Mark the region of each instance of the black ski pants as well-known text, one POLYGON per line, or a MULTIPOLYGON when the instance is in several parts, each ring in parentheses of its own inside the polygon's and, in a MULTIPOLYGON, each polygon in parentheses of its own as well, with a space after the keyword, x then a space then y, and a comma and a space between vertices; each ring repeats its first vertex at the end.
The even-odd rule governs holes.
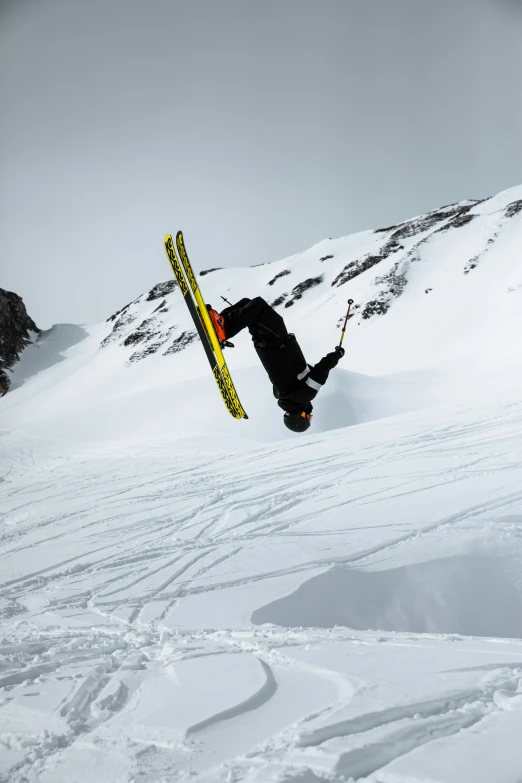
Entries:
POLYGON ((225 320, 225 331, 227 339, 232 338, 244 328, 248 328, 254 342, 262 342, 266 344, 276 343, 280 344, 285 341, 288 334, 283 318, 260 296, 253 299, 245 298, 233 305, 224 309, 221 314, 225 320))

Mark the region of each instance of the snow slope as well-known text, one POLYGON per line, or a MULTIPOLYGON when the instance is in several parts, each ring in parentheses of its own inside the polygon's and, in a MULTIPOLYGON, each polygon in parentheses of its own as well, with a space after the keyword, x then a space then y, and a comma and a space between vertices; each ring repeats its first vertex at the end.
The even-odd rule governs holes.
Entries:
POLYGON ((519 783, 522 778, 522 569, 521 376, 516 337, 520 332, 522 282, 519 261, 522 187, 483 202, 448 208, 388 230, 328 241, 291 259, 252 269, 216 271, 201 279, 208 298, 262 294, 270 301, 286 294, 281 310, 312 362, 331 346, 348 295, 359 305, 346 333, 347 355, 317 399, 313 430, 304 438, 287 433, 246 335, 227 356, 250 420, 238 422, 229 417, 213 385, 175 287, 161 284, 100 327, 57 326, 27 348, 13 376, 13 391, 1 401, 1 482, 0 781, 15 783, 65 783, 187 781, 433 783, 519 783), (299 282, 325 275, 285 309, 299 282), (369 263, 374 264, 340 285, 334 282, 369 263), (383 250, 399 241, 404 246, 386 256, 383 250))
MULTIPOLYGON (((355 300, 354 317, 349 320, 346 342, 349 354, 315 405, 314 431, 322 431, 440 403, 464 401, 481 394, 519 387, 521 376, 516 336, 522 329, 522 185, 481 203, 469 202, 441 209, 386 230, 370 231, 335 240, 326 240, 292 258, 253 268, 217 270, 200 279, 207 299, 217 307, 221 294, 234 302, 245 296, 261 295, 278 306, 291 331, 295 331, 309 362, 313 363, 336 344, 349 296, 355 300)), ((68 350, 63 346, 78 339, 78 326, 56 327, 27 349, 13 376, 13 389, 20 385, 20 373, 51 352, 54 365, 1 402, 11 427, 28 428, 33 433, 107 439, 126 435, 130 418, 133 422, 132 437, 158 432, 228 434, 262 442, 294 437, 281 426, 281 413, 273 401, 270 384, 255 355, 248 334, 239 335, 227 356, 242 402, 250 417, 248 423, 223 419, 220 399, 175 281, 171 278, 129 304, 102 325, 87 328, 91 335, 68 350), (66 350, 67 363, 60 362, 60 350, 66 350)))

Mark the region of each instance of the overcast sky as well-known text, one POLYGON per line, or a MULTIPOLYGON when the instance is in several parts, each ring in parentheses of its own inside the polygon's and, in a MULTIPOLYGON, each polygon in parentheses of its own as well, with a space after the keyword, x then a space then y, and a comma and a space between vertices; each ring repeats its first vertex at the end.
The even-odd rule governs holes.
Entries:
POLYGON ((457 200, 483 197, 522 182, 522 14, 517 0, 219 0, 0 0, 0 286, 19 292, 36 322, 44 329, 57 322, 91 322, 103 319, 171 273, 163 249, 163 235, 183 228, 194 268, 258 264, 293 254, 322 239, 389 224, 457 200))

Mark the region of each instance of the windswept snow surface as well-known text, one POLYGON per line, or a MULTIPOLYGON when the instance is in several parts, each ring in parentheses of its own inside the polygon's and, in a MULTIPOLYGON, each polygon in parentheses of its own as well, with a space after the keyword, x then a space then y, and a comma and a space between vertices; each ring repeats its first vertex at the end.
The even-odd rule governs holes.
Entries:
POLYGON ((506 400, 466 409, 405 416, 254 449, 227 442, 215 446, 199 438, 143 441, 137 445, 65 447, 63 442, 38 441, 13 433, 3 433, 3 623, 0 726, 0 779, 9 783, 92 781, 289 781, 342 780, 516 783, 521 779, 522 678, 521 467, 522 403, 506 400))
MULTIPOLYGON (((475 218, 426 241, 407 265, 407 285, 385 314, 350 321, 346 357, 317 399, 312 434, 296 438, 284 430, 267 381, 243 335, 228 356, 249 421, 234 422, 223 407, 196 341, 163 355, 190 328, 179 292, 171 287, 140 298, 115 319, 99 327, 56 326, 27 349, 13 376, 13 391, 1 401, 0 782, 5 783, 162 783, 177 781, 272 783, 520 783, 522 779, 522 377, 517 337, 521 332, 520 247, 522 191, 516 189, 481 204, 465 204, 475 218), (150 327, 155 350, 132 360, 150 327), (465 273, 466 262, 477 257, 476 267, 465 273)), ((213 298, 233 287, 232 297, 291 293, 300 280, 330 275, 282 312, 313 361, 325 351, 325 337, 349 295, 363 305, 374 299, 384 272, 369 268, 341 288, 330 284, 349 263, 387 242, 391 230, 324 242, 304 254, 257 269, 215 272, 201 280, 213 298), (321 260, 334 245, 334 259, 321 260)), ((426 230, 403 243, 428 238, 425 215, 411 223, 426 230)))

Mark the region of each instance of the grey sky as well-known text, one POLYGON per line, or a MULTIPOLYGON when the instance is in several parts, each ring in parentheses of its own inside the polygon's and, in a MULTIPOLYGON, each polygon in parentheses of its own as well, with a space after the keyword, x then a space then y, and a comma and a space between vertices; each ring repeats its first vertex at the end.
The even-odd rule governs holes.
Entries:
POLYGON ((101 320, 170 274, 162 243, 164 234, 182 227, 195 268, 255 264, 293 254, 322 239, 389 224, 464 197, 483 197, 522 181, 522 16, 516 0, 212 0, 0 0, 0 122, 1 144, 0 215, 0 285, 22 295, 33 318, 44 328, 57 321, 84 322, 101 320))

